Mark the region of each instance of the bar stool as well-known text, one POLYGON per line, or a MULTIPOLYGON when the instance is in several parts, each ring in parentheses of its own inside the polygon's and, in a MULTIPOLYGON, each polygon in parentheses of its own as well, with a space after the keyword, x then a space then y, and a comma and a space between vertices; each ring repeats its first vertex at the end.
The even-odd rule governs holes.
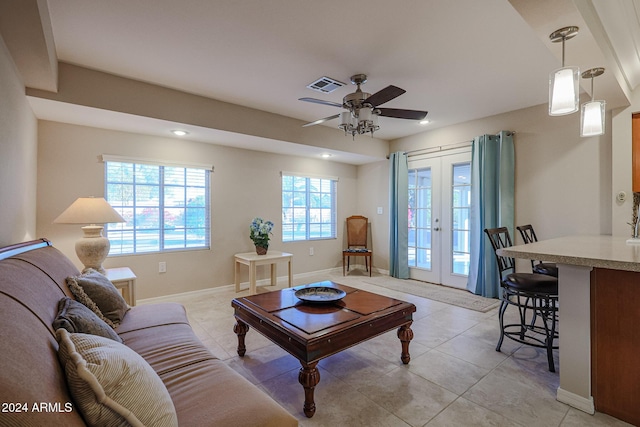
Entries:
POLYGON ((500 338, 495 350, 499 352, 505 336, 520 343, 546 349, 549 371, 555 372, 555 367, 552 350, 558 348, 553 341, 558 338, 557 321, 558 281, 556 277, 534 273, 515 273, 515 262, 513 258, 499 255, 496 250, 513 246, 507 227, 484 229, 490 241, 494 251, 500 277, 500 285, 502 290, 501 303, 499 310, 500 338), (520 323, 504 324, 504 316, 506 309, 510 305, 518 308, 520 323))
MULTIPOLYGON (((555 263, 548 263, 540 261, 535 260, 531 260, 532 270, 535 273, 549 275, 558 278, 558 269, 555 263)), ((531 224, 516 227, 520 233, 525 244, 533 243, 538 241, 534 230, 531 224)))

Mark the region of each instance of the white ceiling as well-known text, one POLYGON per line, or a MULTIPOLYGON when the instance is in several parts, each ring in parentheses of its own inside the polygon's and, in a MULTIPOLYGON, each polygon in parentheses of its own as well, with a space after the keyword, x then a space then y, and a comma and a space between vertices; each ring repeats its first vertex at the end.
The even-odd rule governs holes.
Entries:
MULTIPOLYGON (((558 60, 538 38, 507 0, 404 0, 400 2, 385 0, 348 1, 338 0, 305 1, 295 0, 163 0, 113 1, 58 0, 48 2, 58 60, 303 120, 308 122, 338 113, 336 108, 297 101, 301 97, 313 97, 338 102, 355 88, 351 84, 327 95, 307 89, 306 85, 325 75, 349 84, 351 74, 366 73, 370 78, 363 88, 372 94, 392 83, 408 92, 388 103, 384 107, 428 110, 434 128, 544 103, 547 99, 548 71, 559 66, 558 60)), ((426 130, 413 121, 383 118, 378 138, 393 139, 426 130)), ((337 126, 335 120, 326 125, 337 126)))
MULTIPOLYGON (((312 97, 337 102, 356 88, 350 84, 328 95, 305 88, 309 83, 325 75, 347 83, 352 74, 365 73, 369 78, 363 89, 371 94, 393 83, 408 92, 383 106, 429 111, 430 124, 425 127, 411 120, 381 118, 378 138, 393 139, 444 126, 547 103, 549 71, 560 67, 561 46, 549 42, 548 33, 562 26, 581 25, 580 35, 567 43, 567 57, 576 62, 584 56, 589 67, 604 66, 615 74, 627 67, 628 77, 606 73, 602 78, 602 95, 624 78, 633 89, 638 78, 636 38, 624 38, 625 31, 640 35, 636 7, 640 0, 438 0, 320 0, 312 1, 290 0, 48 0, 48 5, 57 59, 65 62, 310 122, 340 112, 336 107, 302 102, 297 98, 312 97), (589 26, 606 27, 598 44, 621 45, 630 53, 624 62, 614 49, 593 55, 594 39, 581 15, 594 14, 589 26), (617 62, 616 71, 602 62, 617 62), (619 18, 628 15, 622 31, 619 18), (611 38, 606 33, 618 28, 611 38)), ((78 114, 77 108, 66 109, 51 102, 31 102, 39 118, 85 123, 92 126, 109 119, 97 119, 98 110, 78 114)), ((123 130, 136 131, 136 117, 122 117, 123 130)), ((148 118, 140 120, 140 132, 153 133, 154 121, 148 118)), ((613 94, 609 107, 619 107, 628 100, 613 94)), ((337 126, 335 119, 322 126, 337 126)))

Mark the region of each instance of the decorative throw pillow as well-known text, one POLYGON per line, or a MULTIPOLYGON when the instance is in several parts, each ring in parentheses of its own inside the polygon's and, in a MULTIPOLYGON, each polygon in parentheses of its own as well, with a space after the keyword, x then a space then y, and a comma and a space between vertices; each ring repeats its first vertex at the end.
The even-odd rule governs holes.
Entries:
POLYGON ((118 326, 121 322, 129 308, 126 302, 116 287, 111 283, 107 277, 93 269, 88 269, 86 272, 79 276, 67 278, 67 284, 77 300, 89 308, 108 324, 113 327, 118 326))
POLYGON ((121 343, 121 339, 115 331, 92 311, 87 307, 81 303, 65 296, 58 302, 58 314, 53 323, 54 330, 62 328, 72 333, 85 333, 105 337, 121 343))
POLYGON ((73 398, 88 425, 131 426, 147 426, 168 427, 178 426, 177 417, 173 403, 165 386, 157 374, 141 356, 126 346, 109 339, 93 335, 81 334, 71 334, 64 329, 57 329, 56 334, 59 344, 58 357, 64 369, 68 385, 73 398))

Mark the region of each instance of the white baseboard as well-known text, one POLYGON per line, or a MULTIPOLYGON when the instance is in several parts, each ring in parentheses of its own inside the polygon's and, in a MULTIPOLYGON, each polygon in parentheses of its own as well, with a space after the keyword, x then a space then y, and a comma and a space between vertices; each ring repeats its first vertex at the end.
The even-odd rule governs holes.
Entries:
POLYGON ((220 292, 231 289, 234 289, 234 285, 226 285, 221 287, 208 288, 197 290, 191 291, 187 291, 174 294, 170 294, 162 296, 139 299, 136 300, 136 304, 146 304, 159 302, 163 302, 170 298, 174 296, 181 296, 208 295, 214 293, 220 292))
MULTIPOLYGON (((151 303, 163 301, 175 295, 186 296, 190 296, 202 294, 208 294, 233 290, 235 289, 235 284, 232 284, 198 290, 184 292, 176 294, 142 299, 137 300, 137 303, 151 303)), ((329 274, 342 275, 342 267, 333 268, 302 273, 294 274, 294 279, 303 279, 306 277, 311 277, 324 274, 331 275, 329 274)), ((270 284, 270 278, 266 278, 255 281, 257 286, 264 286, 270 284)), ((240 289, 243 290, 249 289, 249 281, 240 282, 240 289)), ((277 283, 286 282, 289 280, 287 275, 277 277, 277 283)), ((377 272, 381 274, 388 274, 387 270, 376 269, 377 272)))
POLYGON ((557 392, 557 400, 589 414, 595 414, 595 408, 594 404, 593 397, 586 398, 558 387, 557 392))

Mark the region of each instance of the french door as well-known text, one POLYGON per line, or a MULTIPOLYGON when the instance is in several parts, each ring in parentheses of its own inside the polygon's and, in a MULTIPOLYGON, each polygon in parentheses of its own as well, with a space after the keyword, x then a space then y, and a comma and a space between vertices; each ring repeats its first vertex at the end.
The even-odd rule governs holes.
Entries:
POLYGON ((471 177, 470 166, 471 154, 468 150, 458 151, 448 154, 409 161, 409 205, 408 209, 409 233, 408 255, 410 271, 410 278, 462 288, 466 287, 470 258, 470 188, 471 177))

